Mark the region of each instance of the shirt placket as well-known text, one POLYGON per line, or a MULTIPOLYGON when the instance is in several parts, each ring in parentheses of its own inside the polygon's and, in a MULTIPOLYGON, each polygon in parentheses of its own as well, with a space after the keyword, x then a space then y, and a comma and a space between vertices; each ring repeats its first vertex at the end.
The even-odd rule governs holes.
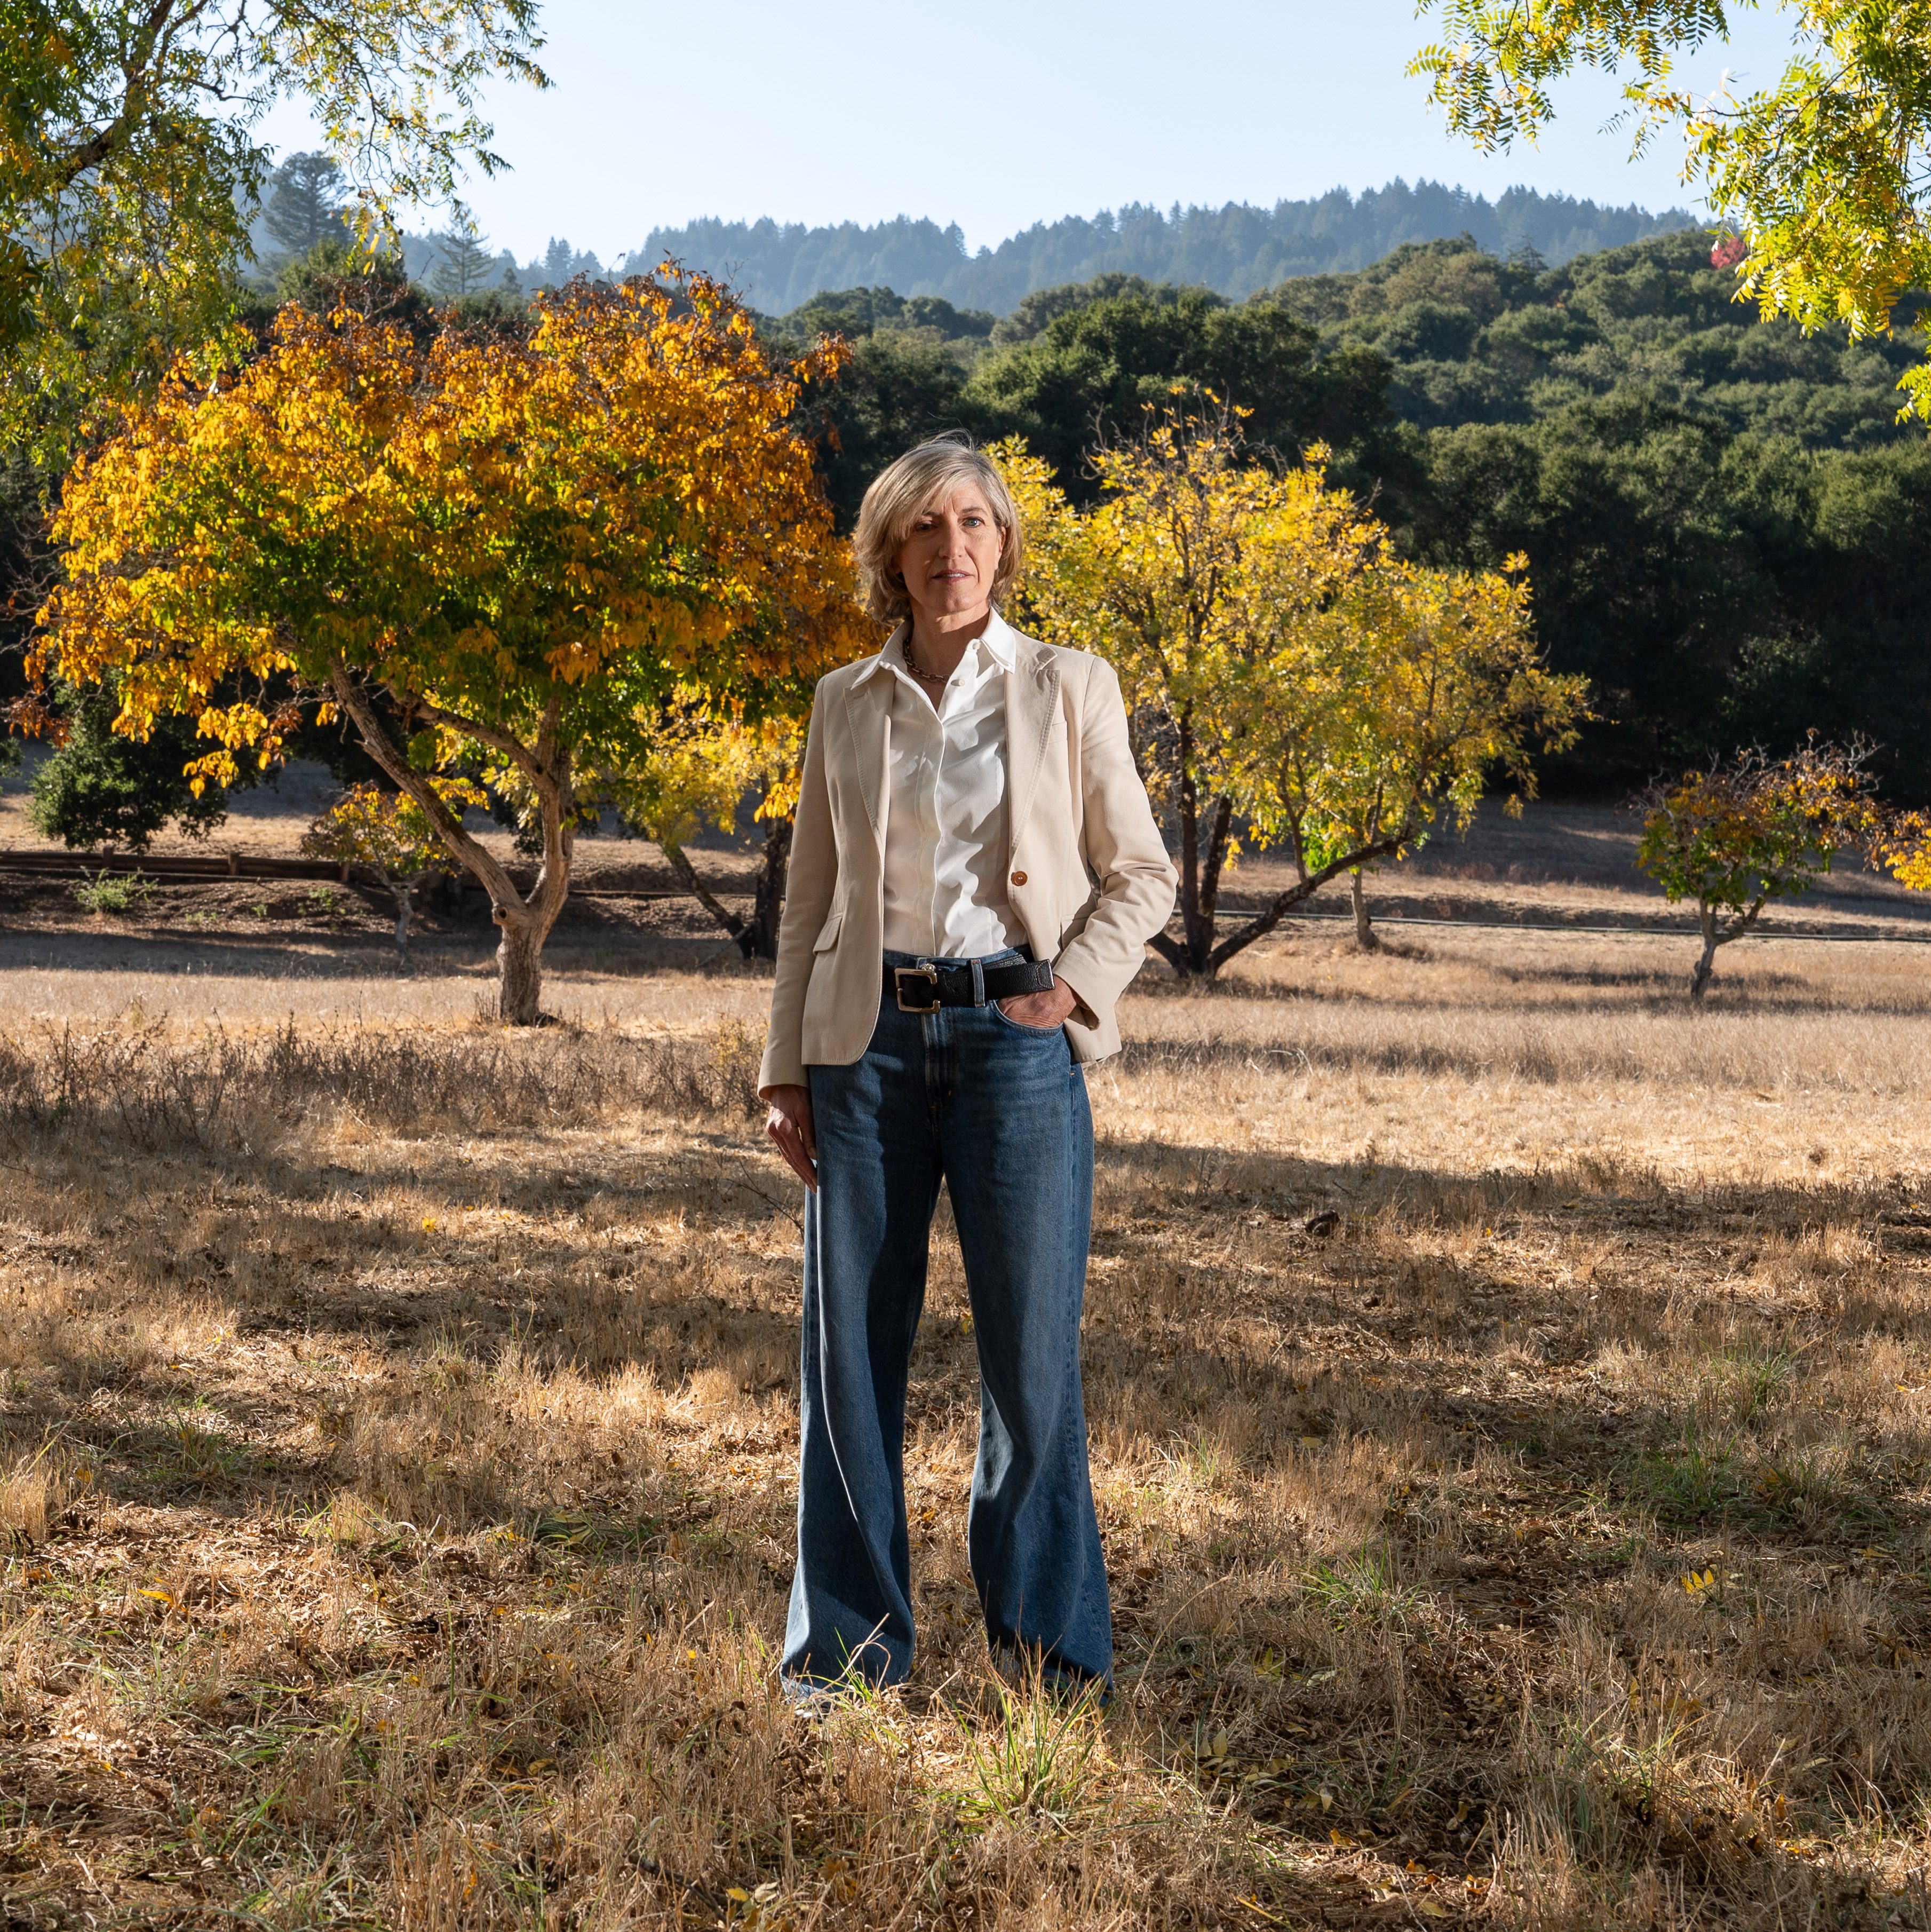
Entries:
POLYGON ((921 851, 927 870, 922 883, 929 949, 935 956, 943 953, 939 909, 940 845, 944 833, 940 812, 940 792, 946 744, 945 727, 934 706, 931 718, 923 724, 926 735, 925 783, 922 788, 922 814, 925 821, 925 836, 921 839, 921 851))

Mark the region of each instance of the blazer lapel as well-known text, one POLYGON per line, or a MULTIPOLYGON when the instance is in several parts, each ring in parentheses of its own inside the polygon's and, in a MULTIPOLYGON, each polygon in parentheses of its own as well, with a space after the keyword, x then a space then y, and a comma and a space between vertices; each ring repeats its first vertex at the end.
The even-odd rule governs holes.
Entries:
POLYGON ((862 796, 871 827, 883 851, 883 803, 889 747, 889 716, 893 679, 889 670, 869 671, 846 686, 845 702, 847 724, 852 736, 862 796))
POLYGON ((1015 852, 1033 803, 1053 721, 1060 700, 1060 677, 1051 652, 1028 640, 1021 641, 1006 680, 1007 727, 1012 808, 1009 818, 1009 854, 1015 852))

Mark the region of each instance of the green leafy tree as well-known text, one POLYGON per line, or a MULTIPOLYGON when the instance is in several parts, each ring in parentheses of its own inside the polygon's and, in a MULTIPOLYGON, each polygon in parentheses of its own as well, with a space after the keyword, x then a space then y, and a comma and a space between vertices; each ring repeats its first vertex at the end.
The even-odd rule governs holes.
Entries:
POLYGON ((1086 461, 1096 441, 1137 431, 1147 405, 1164 406, 1177 390, 1205 388, 1244 412, 1246 440, 1293 461, 1315 442, 1337 448, 1352 444, 1382 420, 1387 369, 1375 354, 1351 347, 1324 356, 1316 331, 1277 304, 1261 301, 1233 307, 1206 290, 1189 289, 1111 296, 1059 314, 1031 339, 989 357, 974 371, 965 398, 983 422, 1025 439, 1030 452, 1052 466, 1061 484, 1076 501, 1091 501, 1096 487, 1086 461))
MULTIPOLYGON (((111 680, 67 690, 58 742, 34 773, 28 809, 28 820, 43 837, 58 838, 70 848, 92 850, 106 847, 145 853, 154 836, 171 824, 188 838, 203 838, 226 821, 228 791, 220 784, 193 785, 186 769, 203 749, 190 720, 172 716, 157 718, 144 737, 119 734, 112 727, 121 707, 118 684, 111 680)), ((243 784, 253 782, 254 772, 237 773, 243 784)))
MULTIPOLYGON (((1580 67, 1626 74, 1624 97, 1639 143, 1665 127, 1681 129, 1686 142, 1685 176, 1738 232, 1717 257, 1765 313, 1790 315, 1806 330, 1846 326, 1853 340, 1888 332, 1901 296, 1931 283, 1931 182, 1924 164, 1931 134, 1931 0, 1794 0, 1779 8, 1791 26, 1795 50, 1781 74, 1763 87, 1700 98, 1681 84, 1674 65, 1678 53, 1727 35, 1730 17, 1723 0, 1424 0, 1441 17, 1444 38, 1420 50, 1409 70, 1426 76, 1452 128, 1490 152, 1536 135, 1555 116, 1550 85, 1580 67)), ((1931 367, 1921 363, 1904 378, 1911 408, 1931 419, 1931 367)))
POLYGON ((1672 904, 1689 899, 1697 905, 1703 946, 1689 985, 1692 1000, 1701 1001, 1711 980, 1717 950, 1750 932, 1768 904, 1806 894, 1842 852, 1868 850, 1886 830, 1867 769, 1867 747, 1839 748, 1813 740, 1792 757, 1774 762, 1756 748, 1651 788, 1637 802, 1645 816, 1636 864, 1659 883, 1672 904))
POLYGON ((269 236, 289 257, 306 257, 325 242, 346 244, 352 231, 345 214, 347 184, 337 158, 319 151, 297 153, 277 166, 269 179, 263 224, 269 236))
POLYGON ((450 196, 466 164, 491 173, 500 165, 478 105, 484 86, 505 74, 547 85, 536 62, 536 0, 0 0, 5 105, 0 111, 0 445, 25 440, 46 456, 66 448, 84 415, 154 385, 181 350, 199 348, 234 325, 238 266, 247 257, 248 220, 271 170, 262 123, 277 100, 305 106, 322 128, 370 220, 380 222, 395 206, 450 196))

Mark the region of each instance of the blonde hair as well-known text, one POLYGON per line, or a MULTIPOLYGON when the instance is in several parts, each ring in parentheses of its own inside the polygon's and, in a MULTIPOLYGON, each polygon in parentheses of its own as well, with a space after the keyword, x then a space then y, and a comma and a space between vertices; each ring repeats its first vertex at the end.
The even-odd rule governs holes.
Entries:
POLYGON ((919 517, 961 484, 975 484, 985 492, 988 506, 1001 531, 1001 556, 990 596, 994 607, 1000 605, 1018 574, 1024 551, 1024 529, 1018 509, 997 467, 964 437, 947 436, 922 442, 894 461, 871 483, 863 498, 853 542, 870 615, 882 623, 895 624, 910 614, 912 605, 898 568, 898 557, 919 517))

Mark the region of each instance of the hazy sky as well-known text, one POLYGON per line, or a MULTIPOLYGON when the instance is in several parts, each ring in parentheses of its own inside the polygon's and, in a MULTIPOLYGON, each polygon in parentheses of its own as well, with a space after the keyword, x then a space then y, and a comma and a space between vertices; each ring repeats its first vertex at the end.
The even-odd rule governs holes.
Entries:
MULTIPOLYGON (((817 9, 764 0, 664 5, 660 0, 546 0, 547 93, 502 86, 490 102, 508 172, 472 184, 469 198, 492 244, 528 258, 556 232, 610 259, 641 244, 649 230, 704 215, 818 223, 913 214, 958 223, 975 248, 1040 220, 1129 202, 1261 202, 1429 176, 1492 194, 1512 184, 1655 208, 1687 204, 1673 142, 1632 164, 1627 135, 1600 131, 1618 102, 1614 82, 1579 81, 1561 92, 1558 128, 1540 146, 1491 160, 1447 137, 1403 66, 1432 31, 1407 0, 976 0, 961 7, 885 6, 866 0, 817 9)), ((1773 14, 1745 14, 1744 34, 1686 66, 1684 77, 1707 91, 1728 66, 1750 80, 1771 78, 1785 42, 1773 14)), ((313 140, 298 117, 283 116, 271 131, 286 152, 313 140)))

